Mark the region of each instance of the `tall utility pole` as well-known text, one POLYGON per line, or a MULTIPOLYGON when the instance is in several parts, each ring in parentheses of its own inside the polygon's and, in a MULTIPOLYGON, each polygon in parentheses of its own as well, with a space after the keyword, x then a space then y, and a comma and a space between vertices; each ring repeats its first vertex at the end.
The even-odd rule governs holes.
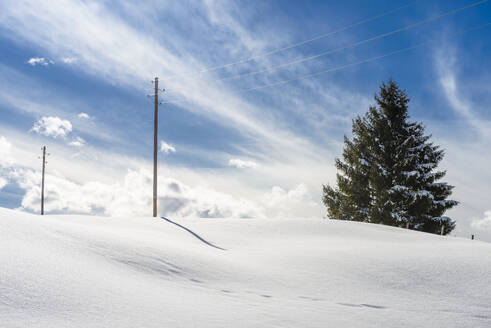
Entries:
POLYGON ((42 173, 41 192, 41 215, 44 215, 44 188, 45 174, 46 156, 46 146, 43 146, 42 149, 43 154, 42 155, 42 173))
POLYGON ((157 160, 158 148, 157 150, 158 144, 158 104, 159 106, 158 95, 159 90, 158 87, 158 77, 155 77, 154 86, 155 90, 154 97, 154 152, 153 175, 153 217, 157 217, 157 160))

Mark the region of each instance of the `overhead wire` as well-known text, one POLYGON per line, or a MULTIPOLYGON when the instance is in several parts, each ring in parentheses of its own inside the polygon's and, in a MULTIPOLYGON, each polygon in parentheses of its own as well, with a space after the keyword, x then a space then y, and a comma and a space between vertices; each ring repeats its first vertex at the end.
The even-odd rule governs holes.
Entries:
MULTIPOLYGON (((251 88, 243 89, 238 90, 241 91, 251 91, 274 86, 291 82, 305 79, 330 72, 341 70, 350 67, 377 60, 415 49, 431 43, 437 42, 437 40, 433 40, 429 41, 424 41, 412 46, 393 51, 388 53, 352 63, 344 65, 330 69, 323 70, 318 72, 305 75, 296 78, 284 80, 273 83, 251 88)), ((491 22, 472 28, 456 33, 452 34, 449 38, 454 37, 472 31, 484 28, 485 27, 491 25, 491 22)))
POLYGON ((376 20, 401 10, 411 6, 419 2, 426 1, 424 0, 415 0, 404 5, 396 8, 371 17, 364 19, 360 21, 327 33, 319 35, 310 39, 306 40, 296 43, 277 49, 261 54, 252 56, 248 58, 233 62, 216 66, 209 67, 192 73, 180 75, 172 76, 166 79, 170 80, 204 73, 232 66, 249 62, 260 58, 265 57, 301 46, 305 44, 313 42, 348 30, 362 25, 376 20))
MULTIPOLYGON (((322 52, 318 54, 302 58, 297 59, 293 61, 273 66, 257 71, 245 73, 229 77, 213 80, 217 82, 222 81, 229 81, 241 78, 258 75, 264 73, 271 72, 280 69, 312 60, 331 54, 339 52, 365 44, 369 42, 384 38, 401 32, 406 31, 421 25, 426 24, 431 22, 462 11, 488 2, 490 0, 481 0, 471 4, 445 12, 439 15, 425 19, 409 25, 384 33, 359 41, 337 48, 322 52)), ((177 91, 175 90, 167 90, 170 91, 177 91)))
POLYGON ((297 59, 293 61, 282 64, 269 67, 258 71, 240 74, 235 76, 218 79, 214 81, 227 81, 256 75, 277 70, 283 68, 293 65, 316 59, 321 57, 348 49, 353 48, 366 43, 390 36, 416 27, 442 18, 459 12, 479 5, 489 1, 490 0, 482 0, 472 4, 449 11, 444 13, 418 22, 396 29, 392 31, 377 35, 345 46, 322 52, 318 54, 307 57, 297 59))
MULTIPOLYGON (((424 41, 409 47, 402 48, 385 54, 373 57, 355 62, 308 74, 304 75, 294 78, 280 81, 255 87, 248 88, 242 89, 236 89, 235 92, 245 92, 257 90, 276 86, 292 82, 306 79, 331 72, 342 70, 351 67, 357 66, 366 63, 374 61, 391 56, 405 52, 436 42, 440 40, 431 40, 429 41, 424 41)), ((491 22, 490 22, 474 27, 452 34, 448 38, 455 37, 466 33, 484 28, 491 25, 491 22)), ((161 104, 173 104, 187 102, 190 100, 186 99, 184 100, 175 101, 169 102, 164 102, 161 104)))

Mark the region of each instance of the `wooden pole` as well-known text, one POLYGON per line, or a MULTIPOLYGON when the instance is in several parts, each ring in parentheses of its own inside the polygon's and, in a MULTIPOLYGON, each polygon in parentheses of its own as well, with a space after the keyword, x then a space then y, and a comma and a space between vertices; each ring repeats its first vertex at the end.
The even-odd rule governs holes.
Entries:
POLYGON ((45 174, 45 169, 46 159, 45 161, 46 153, 46 146, 43 146, 42 149, 43 153, 42 158, 42 173, 41 192, 41 215, 44 215, 44 192, 45 174))
POLYGON ((159 106, 158 97, 158 77, 155 77, 154 85, 155 89, 154 100, 154 142, 153 175, 153 217, 157 217, 157 160, 158 148, 157 150, 158 144, 158 104, 159 106))

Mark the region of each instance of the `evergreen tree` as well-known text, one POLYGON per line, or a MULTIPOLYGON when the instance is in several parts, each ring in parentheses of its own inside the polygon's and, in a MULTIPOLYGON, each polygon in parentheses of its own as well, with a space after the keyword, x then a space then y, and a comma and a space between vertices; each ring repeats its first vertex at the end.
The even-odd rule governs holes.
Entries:
POLYGON ((400 89, 396 83, 391 80, 387 83, 382 83, 379 93, 375 97, 377 107, 370 107, 368 112, 362 117, 358 116, 353 122, 352 130, 353 138, 352 142, 345 136, 344 143, 343 160, 337 159, 335 163, 338 170, 337 179, 337 187, 323 186, 323 201, 327 208, 329 218, 377 223, 396 226, 409 226, 416 230, 440 234, 442 225, 444 234, 451 232, 455 226, 455 222, 442 214, 459 203, 446 198, 451 195, 453 187, 439 180, 445 176, 446 172, 436 170, 444 155, 444 151, 430 141, 432 135, 425 135, 422 123, 409 121, 408 106, 409 99, 404 90, 400 89))

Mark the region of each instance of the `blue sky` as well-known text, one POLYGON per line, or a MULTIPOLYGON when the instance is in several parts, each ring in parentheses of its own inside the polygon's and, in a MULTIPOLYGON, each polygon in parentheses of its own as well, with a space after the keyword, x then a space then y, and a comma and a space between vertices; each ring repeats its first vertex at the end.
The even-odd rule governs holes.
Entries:
POLYGON ((0 5, 0 206, 37 211, 39 204, 40 147, 46 144, 50 153, 47 180, 47 211, 52 213, 119 214, 150 215, 153 120, 153 101, 145 96, 153 91, 150 81, 157 75, 164 89, 159 124, 159 142, 167 144, 159 154, 159 213, 171 216, 325 216, 325 210, 320 201, 322 184, 335 182, 334 158, 341 155, 343 135, 350 135, 351 119, 367 110, 380 83, 392 77, 409 93, 411 118, 424 122, 435 143, 447 149, 442 168, 449 170, 445 181, 456 186, 453 197, 462 204, 447 213, 459 223, 455 235, 467 236, 472 233, 491 241, 490 166, 490 86, 491 25, 491 3, 484 1, 267 1, 146 1, 136 4, 114 1, 3 1, 0 5), (277 50, 332 33, 328 36, 284 50, 277 50), (299 80, 297 78, 328 70, 332 71, 299 80), (417 45, 421 46, 389 56, 393 52, 417 45), (307 58, 332 50, 330 54, 307 60, 307 58), (263 70, 267 72, 237 77, 263 70), (396 34, 382 35, 400 29, 396 34))

